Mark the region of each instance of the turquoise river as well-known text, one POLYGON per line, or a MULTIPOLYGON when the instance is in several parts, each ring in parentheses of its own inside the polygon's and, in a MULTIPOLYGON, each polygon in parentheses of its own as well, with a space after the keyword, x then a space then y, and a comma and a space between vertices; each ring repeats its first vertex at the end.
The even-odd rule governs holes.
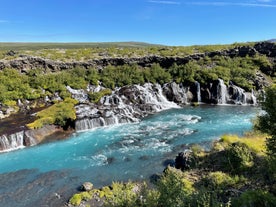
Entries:
POLYGON ((179 152, 184 150, 189 144, 197 143, 208 149, 212 140, 217 140, 221 135, 232 133, 241 135, 252 128, 251 120, 256 116, 259 108, 247 106, 214 106, 202 105, 198 107, 189 106, 179 109, 171 109, 146 117, 140 122, 100 128, 89 131, 75 133, 72 137, 65 140, 48 143, 7 153, 0 154, 0 206, 18 207, 23 206, 62 206, 72 193, 76 192, 78 187, 85 181, 90 181, 97 187, 110 184, 115 181, 139 180, 143 179, 148 180, 153 174, 162 172, 167 163, 171 162, 179 152))

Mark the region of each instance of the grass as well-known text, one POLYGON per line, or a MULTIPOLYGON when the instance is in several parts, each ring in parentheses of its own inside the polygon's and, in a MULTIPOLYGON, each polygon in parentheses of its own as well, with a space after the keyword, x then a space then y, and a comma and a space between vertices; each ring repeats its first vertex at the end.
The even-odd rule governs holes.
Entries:
POLYGON ((17 58, 21 55, 28 55, 51 59, 55 60, 68 61, 76 60, 77 61, 85 61, 97 58, 108 57, 132 57, 152 55, 167 56, 185 56, 190 55, 196 53, 202 53, 233 48, 237 46, 248 45, 253 45, 253 43, 239 43, 224 45, 204 45, 182 46, 169 46, 139 42, 105 42, 99 43, 95 42, 81 43, 26 43, 20 42, 16 43, 8 42, 0 42, 0 59, 8 60, 17 58), (6 55, 6 51, 13 50, 17 53, 13 56, 6 55))
POLYGON ((220 143, 229 145, 230 144, 237 142, 243 143, 247 145, 251 150, 257 154, 262 155, 264 155, 266 151, 265 143, 266 139, 266 135, 262 134, 256 133, 255 134, 251 134, 244 137, 240 137, 236 135, 223 135, 221 138, 220 143))
POLYGON ((76 118, 76 113, 74 107, 77 102, 76 100, 70 98, 66 98, 63 102, 59 102, 37 113, 37 117, 38 119, 31 123, 27 124, 27 127, 31 129, 37 129, 49 124, 56 124, 60 126, 65 126, 67 122, 67 120, 75 120, 76 118))
POLYGON ((95 48, 99 47, 103 48, 116 47, 136 47, 140 48, 154 46, 161 46, 163 45, 152 44, 141 42, 82 42, 66 43, 58 42, 60 43, 48 42, 43 43, 27 42, 0 42, 0 50, 31 50, 52 49, 76 49, 91 48, 95 48))

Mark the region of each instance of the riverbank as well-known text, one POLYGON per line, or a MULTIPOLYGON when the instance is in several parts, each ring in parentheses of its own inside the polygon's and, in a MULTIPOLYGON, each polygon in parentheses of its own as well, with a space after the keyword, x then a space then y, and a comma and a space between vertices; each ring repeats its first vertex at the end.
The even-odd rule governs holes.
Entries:
POLYGON ((214 142, 211 150, 205 151, 198 145, 193 145, 183 153, 179 153, 175 160, 170 163, 165 169, 162 174, 156 175, 150 188, 146 182, 132 182, 130 181, 126 183, 116 182, 98 189, 93 187, 93 185, 86 182, 81 189, 83 191, 73 195, 66 206, 92 206, 96 207, 101 206, 147 206, 151 207, 158 206, 198 206, 202 205, 211 207, 216 206, 264 206, 273 207, 276 201, 275 192, 275 172, 272 171, 273 167, 269 165, 273 164, 266 155, 265 141, 267 136, 255 132, 241 138, 234 135, 225 135, 218 141, 214 142))

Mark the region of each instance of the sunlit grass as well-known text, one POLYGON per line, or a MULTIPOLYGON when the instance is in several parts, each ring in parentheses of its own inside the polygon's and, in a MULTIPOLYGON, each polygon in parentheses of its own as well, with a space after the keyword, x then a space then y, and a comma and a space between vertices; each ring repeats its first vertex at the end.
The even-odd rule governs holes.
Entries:
POLYGON ((265 134, 255 133, 250 133, 243 137, 239 137, 238 135, 230 135, 232 134, 223 135, 220 140, 220 142, 223 146, 224 144, 224 143, 228 145, 232 143, 238 142, 246 144, 252 151, 259 155, 264 155, 266 151, 265 142, 267 136, 265 134))

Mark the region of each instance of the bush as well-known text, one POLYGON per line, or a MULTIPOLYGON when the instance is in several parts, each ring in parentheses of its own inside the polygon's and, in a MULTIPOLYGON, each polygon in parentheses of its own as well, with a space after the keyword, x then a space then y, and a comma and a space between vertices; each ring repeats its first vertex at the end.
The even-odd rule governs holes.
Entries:
POLYGON ((113 92, 109 89, 105 89, 103 90, 102 90, 98 92, 90 93, 88 94, 90 101, 94 103, 98 103, 103 96, 111 95, 112 93, 113 92))
POLYGON ((88 192, 81 192, 83 193, 78 193, 73 195, 69 201, 70 204, 75 206, 79 206, 80 205, 82 200, 87 201, 91 200, 92 198, 92 193, 88 192))
POLYGON ((184 204, 189 201, 189 197, 192 195, 195 190, 193 186, 193 183, 187 179, 185 177, 183 172, 174 168, 168 167, 165 171, 164 175, 162 175, 161 179, 158 181, 157 185, 157 189, 160 193, 160 196, 158 200, 158 203, 165 207, 166 206, 175 207, 182 206, 186 205, 184 204))
POLYGON ((68 120, 75 120, 76 118, 76 113, 74 107, 77 102, 76 100, 70 98, 66 98, 63 102, 59 102, 37 113, 37 115, 38 119, 31 123, 26 125, 31 129, 35 129, 43 127, 44 125, 51 124, 55 124, 60 126, 64 126, 66 125, 68 120))
POLYGON ((108 195, 110 196, 106 196, 106 201, 105 205, 108 206, 129 207, 127 206, 136 206, 136 203, 138 199, 138 193, 136 193, 134 189, 135 187, 135 183, 130 182, 126 183, 113 182, 111 187, 112 189, 111 194, 108 195))
POLYGON ((211 172, 206 176, 202 180, 205 186, 212 190, 223 190, 228 188, 233 187, 241 181, 243 180, 244 182, 244 179, 241 179, 237 176, 232 177, 229 175, 225 173, 218 171, 216 172, 211 172))
POLYGON ((79 206, 82 200, 82 196, 79 192, 79 194, 74 194, 73 196, 69 201, 70 204, 75 206, 79 206))
POLYGON ((227 158, 228 162, 227 164, 230 169, 233 173, 237 173, 242 172, 250 167, 252 167, 254 163, 253 160, 252 152, 248 147, 246 144, 238 142, 234 143, 232 143, 226 151, 227 158))
POLYGON ((262 206, 265 207, 275 207, 276 201, 276 197, 268 192, 261 190, 250 190, 252 191, 247 191, 242 194, 239 198, 233 200, 233 207, 241 207, 239 206, 248 207, 262 206))

